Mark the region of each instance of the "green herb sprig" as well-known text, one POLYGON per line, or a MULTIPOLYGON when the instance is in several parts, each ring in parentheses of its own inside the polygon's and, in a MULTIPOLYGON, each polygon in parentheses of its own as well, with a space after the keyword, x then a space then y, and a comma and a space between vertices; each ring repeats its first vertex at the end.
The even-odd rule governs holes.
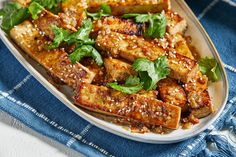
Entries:
POLYGON ((145 90, 151 90, 156 88, 156 83, 162 79, 166 78, 167 75, 169 75, 170 71, 168 67, 167 61, 167 57, 163 57, 165 56, 159 58, 153 62, 147 59, 141 58, 134 61, 133 65, 133 69, 139 73, 139 76, 142 82, 144 83, 143 86, 145 90))
POLYGON ((126 19, 129 18, 134 18, 135 22, 138 23, 148 23, 148 27, 146 31, 145 29, 145 34, 147 37, 154 38, 162 38, 164 35, 166 31, 167 22, 166 17, 164 12, 160 13, 154 14, 124 14, 122 17, 126 19))
POLYGON ((149 90, 157 89, 156 88, 157 86, 156 85, 160 80, 165 78, 169 75, 170 71, 168 67, 167 60, 167 58, 165 57, 159 57, 158 59, 153 62, 147 59, 143 58, 138 59, 134 61, 133 66, 132 64, 133 69, 139 73, 138 77, 136 77, 130 76, 126 81, 124 85, 125 86, 120 85, 119 86, 117 82, 111 83, 110 83, 107 85, 114 89, 120 91, 124 93, 131 94, 136 93, 142 89, 149 90))
POLYGON ((70 54, 69 58, 70 58, 73 64, 85 57, 92 57, 99 66, 100 66, 104 63, 103 62, 101 55, 99 53, 93 46, 95 43, 95 41, 89 38, 89 35, 92 29, 92 23, 91 19, 85 19, 87 20, 83 20, 82 25, 78 30, 77 32, 73 33, 69 32, 69 31, 62 28, 60 28, 54 25, 52 25, 52 29, 54 33, 54 37, 55 35, 53 42, 48 47, 48 49, 53 49, 58 48, 61 43, 64 42, 70 45, 73 44, 77 47, 76 48, 74 52, 70 54))
POLYGON ((32 19, 36 20, 37 18, 38 20, 38 14, 39 14, 44 10, 46 9, 38 3, 37 2, 33 2, 29 5, 28 9, 32 16, 32 19))
POLYGON ((96 13, 89 13, 87 10, 87 16, 93 18, 93 20, 97 20, 102 18, 101 17, 109 16, 111 13, 111 9, 109 5, 103 3, 102 5, 101 3, 101 6, 98 12, 96 13))
POLYGON ((49 10, 54 13, 58 13, 61 9, 60 4, 65 0, 32 0, 32 2, 37 2, 39 4, 43 7, 49 10))
POLYGON ((131 94, 136 93, 141 90, 143 89, 143 84, 144 83, 140 82, 140 78, 139 78, 135 76, 129 76, 126 81, 124 85, 123 86, 118 84, 117 82, 109 83, 108 82, 108 86, 109 86, 114 89, 121 92, 128 94, 131 94))
POLYGON ((0 10, 0 15, 2 19, 2 23, 1 27, 4 31, 8 33, 14 26, 19 24, 21 23, 28 18, 29 18, 30 15, 27 8, 25 8, 18 3, 16 2, 7 2, 4 7, 0 10))
POLYGON ((214 82, 219 80, 220 78, 220 73, 219 66, 217 62, 214 58, 210 58, 206 57, 205 58, 201 58, 199 61, 199 67, 200 71, 204 74, 208 76, 206 77, 210 78, 208 79, 214 82))

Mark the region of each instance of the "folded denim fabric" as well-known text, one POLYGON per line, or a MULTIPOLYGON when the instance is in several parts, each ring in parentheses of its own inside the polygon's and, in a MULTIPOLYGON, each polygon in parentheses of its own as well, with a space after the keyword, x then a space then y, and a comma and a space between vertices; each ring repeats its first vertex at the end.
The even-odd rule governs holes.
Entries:
POLYGON ((94 126, 78 116, 58 100, 50 93, 25 70, 0 40, 0 109, 4 111, 19 120, 27 126, 48 137, 60 142, 68 147, 80 152, 87 156, 99 157, 100 156, 123 156, 136 157, 157 156, 164 157, 187 156, 236 156, 236 148, 223 136, 219 134, 219 130, 223 129, 230 129, 231 133, 235 135, 236 131, 236 118, 233 116, 236 111, 236 68, 236 53, 236 1, 232 0, 187 0, 187 2, 201 22, 213 41, 227 69, 227 73, 229 82, 229 100, 224 111, 211 127, 197 136, 175 144, 147 144, 126 139, 109 133, 94 126), (212 142, 216 144, 218 151, 213 151, 207 148, 207 142, 212 142))

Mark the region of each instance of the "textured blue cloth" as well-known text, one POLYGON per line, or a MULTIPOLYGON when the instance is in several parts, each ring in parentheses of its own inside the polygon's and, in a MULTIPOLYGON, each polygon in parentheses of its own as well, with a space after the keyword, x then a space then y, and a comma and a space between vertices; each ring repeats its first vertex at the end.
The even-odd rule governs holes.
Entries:
POLYGON ((102 130, 90 124, 75 114, 52 95, 25 70, 21 65, 11 54, 0 40, 0 109, 21 121, 27 126, 48 137, 60 142, 65 145, 88 156, 127 156, 131 157, 156 156, 166 157, 175 156, 191 156, 195 155, 204 156, 236 156, 235 148, 223 136, 219 136, 217 130, 224 128, 231 129, 232 133, 236 133, 236 120, 233 116, 236 111, 236 74, 228 65, 236 67, 236 6, 236 2, 232 0, 188 0, 187 2, 193 10, 196 15, 200 18, 201 22, 212 39, 222 58, 228 69, 233 71, 227 70, 230 87, 229 100, 224 112, 221 116, 214 124, 214 129, 208 130, 195 137, 179 143, 166 145, 148 144, 133 141, 122 138, 102 130), (212 151, 206 147, 208 142, 212 142, 216 144, 218 151, 212 151))

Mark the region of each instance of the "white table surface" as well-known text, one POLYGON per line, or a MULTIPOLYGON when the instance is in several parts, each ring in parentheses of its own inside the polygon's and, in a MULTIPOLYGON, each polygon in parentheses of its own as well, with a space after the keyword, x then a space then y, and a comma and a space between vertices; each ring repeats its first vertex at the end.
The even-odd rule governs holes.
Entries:
POLYGON ((55 157, 82 157, 83 155, 73 150, 68 148, 61 144, 46 137, 41 135, 33 130, 25 126, 20 122, 7 114, 1 111, 0 112, 0 157, 55 157))

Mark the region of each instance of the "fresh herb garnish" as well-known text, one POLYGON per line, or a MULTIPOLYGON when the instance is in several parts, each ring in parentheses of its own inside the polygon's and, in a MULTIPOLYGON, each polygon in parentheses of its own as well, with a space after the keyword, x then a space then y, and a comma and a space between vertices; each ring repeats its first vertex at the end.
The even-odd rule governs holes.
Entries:
POLYGON ((126 81, 127 82, 123 85, 125 86, 120 85, 119 86, 117 82, 109 83, 108 82, 108 86, 109 86, 114 89, 121 92, 128 94, 131 94, 136 93, 141 90, 143 89, 143 83, 139 81, 141 80, 137 77, 130 76, 126 81))
POLYGON ((44 11, 44 7, 40 5, 40 4, 36 2, 32 2, 29 6, 28 8, 30 13, 31 13, 32 17, 32 19, 36 20, 37 18, 38 20, 38 13, 39 15, 42 11, 43 9, 44 11))
POLYGON ((34 0, 31 2, 36 2, 42 6, 43 7, 49 10, 54 13, 58 13, 61 9, 60 7, 60 3, 64 1, 65 0, 34 0))
POLYGON ((137 85, 141 83, 140 80, 140 78, 135 76, 130 76, 126 79, 125 84, 125 86, 133 86, 137 85))
POLYGON ((167 23, 166 17, 164 12, 160 13, 154 14, 125 14, 121 17, 126 18, 134 18, 136 23, 148 23, 148 27, 146 31, 145 29, 145 33, 147 37, 155 38, 159 38, 163 37, 166 31, 166 27, 167 23))
POLYGON ((133 69, 137 71, 139 74, 139 76, 138 77, 134 76, 130 76, 126 81, 124 85, 124 86, 118 84, 117 82, 107 84, 110 86, 110 87, 116 90, 120 91, 124 93, 131 94, 136 93, 142 89, 148 90, 152 90, 156 88, 157 87, 156 85, 159 80, 166 78, 167 74, 168 76, 170 72, 167 63, 167 58, 165 57, 159 57, 158 59, 153 62, 147 59, 141 58, 134 61, 133 65, 133 69))
POLYGON ((9 32, 14 26, 19 24, 21 23, 29 17, 29 13, 27 8, 25 8, 18 3, 16 2, 8 2, 0 11, 0 15, 2 18, 2 23, 1 27, 4 31, 9 32))
POLYGON ((53 31, 54 35, 54 38, 53 43, 52 43, 46 48, 51 49, 53 49, 58 48, 61 43, 67 39, 70 34, 70 33, 69 31, 62 28, 57 27, 56 25, 52 25, 51 27, 53 31))
POLYGON ((108 16, 111 14, 111 9, 109 5, 103 3, 100 8, 98 12, 96 13, 91 13, 87 12, 87 16, 93 18, 93 20, 97 20, 101 18, 101 17, 108 16))
POLYGON ((82 22, 82 25, 80 29, 78 29, 78 31, 74 33, 72 33, 69 31, 62 28, 60 28, 54 25, 52 27, 53 32, 55 37, 54 38, 53 43, 48 46, 48 49, 53 49, 58 48, 61 43, 64 42, 70 45, 73 44, 77 47, 76 48, 73 53, 70 54, 70 58, 73 64, 85 57, 92 57, 99 66, 100 66, 104 63, 103 62, 101 55, 99 53, 93 46, 95 42, 95 41, 89 38, 89 35, 92 29, 92 23, 91 19, 87 19, 82 22))
POLYGON ((82 22, 82 25, 80 29, 78 29, 78 31, 74 33, 70 33, 69 31, 62 28, 60 28, 54 25, 52 25, 52 29, 54 33, 54 38, 53 43, 48 46, 49 49, 54 49, 58 47, 63 42, 65 42, 70 45, 71 44, 75 44, 77 48, 78 47, 84 45, 92 45, 95 43, 94 40, 90 39, 89 36, 90 33, 92 29, 92 23, 91 19, 87 19, 82 22))
POLYGON ((37 19, 38 18, 38 14, 45 8, 53 12, 53 13, 57 13, 60 9, 60 3, 64 0, 32 0, 32 1, 29 5, 29 7, 23 7, 20 3, 16 2, 10 2, 6 3, 2 9, 0 9, 0 15, 2 18, 2 23, 1 27, 4 31, 8 33, 14 26, 19 24, 23 22, 25 20, 29 18, 31 12, 31 14, 33 19, 37 19))
POLYGON ((159 57, 158 59, 153 62, 147 59, 141 58, 134 61, 133 65, 133 69, 139 73, 139 76, 142 82, 144 83, 143 86, 145 90, 151 90, 156 88, 156 83, 162 79, 166 78, 166 76, 170 73, 167 62, 167 58, 165 57, 159 57))
POLYGON ((220 73, 219 66, 217 62, 214 58, 210 58, 206 57, 205 58, 201 58, 199 61, 199 68, 202 73, 208 76, 209 79, 214 82, 219 80, 220 78, 220 73))
POLYGON ((69 55, 71 61, 74 65, 78 60, 79 62, 82 58, 87 57, 92 57, 99 66, 100 66, 104 63, 103 62, 101 55, 99 53, 93 46, 89 45, 84 45, 76 49, 73 53, 69 55))

